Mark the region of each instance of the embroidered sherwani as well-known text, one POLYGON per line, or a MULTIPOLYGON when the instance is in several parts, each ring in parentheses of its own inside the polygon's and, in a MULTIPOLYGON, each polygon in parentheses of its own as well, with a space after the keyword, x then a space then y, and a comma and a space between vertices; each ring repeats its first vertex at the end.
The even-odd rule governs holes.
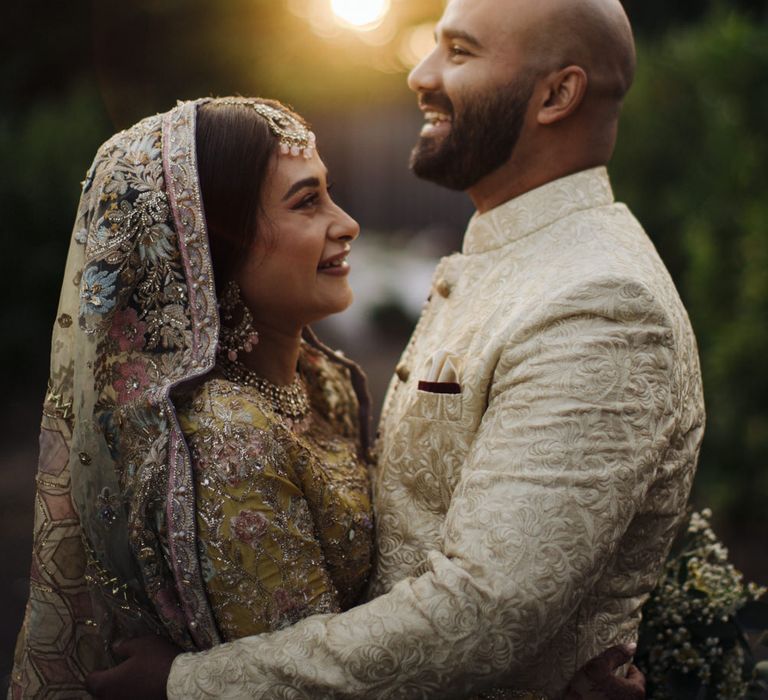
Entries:
POLYGON ((556 699, 579 666, 611 644, 635 639, 642 605, 657 576, 686 505, 703 430, 704 412, 696 345, 689 321, 672 281, 647 236, 625 206, 614 202, 605 170, 600 168, 566 177, 525 194, 470 221, 462 252, 442 260, 435 273, 433 292, 390 387, 381 426, 375 497, 379 559, 369 602, 344 613, 312 617, 278 633, 246 638, 199 655, 182 655, 174 663, 168 685, 170 698, 462 698, 492 688, 536 690, 556 699))

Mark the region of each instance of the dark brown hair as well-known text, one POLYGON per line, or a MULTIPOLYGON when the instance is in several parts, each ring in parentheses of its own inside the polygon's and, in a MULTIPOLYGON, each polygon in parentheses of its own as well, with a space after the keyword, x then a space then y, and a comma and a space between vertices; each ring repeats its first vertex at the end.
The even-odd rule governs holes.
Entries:
MULTIPOLYGON (((255 239, 257 232, 256 222, 261 207, 263 186, 268 174, 269 162, 279 143, 266 122, 247 104, 231 104, 212 102, 201 105, 197 111, 196 140, 199 180, 208 232, 215 282, 218 291, 230 279, 255 239)), ((293 113, 282 104, 269 100, 257 100, 288 112, 293 113)))

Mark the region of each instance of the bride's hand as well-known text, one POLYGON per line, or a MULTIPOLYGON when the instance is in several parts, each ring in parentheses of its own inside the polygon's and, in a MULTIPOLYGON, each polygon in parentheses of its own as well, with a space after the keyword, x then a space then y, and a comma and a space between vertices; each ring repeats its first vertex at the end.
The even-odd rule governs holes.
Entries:
POLYGON ((165 638, 158 636, 146 636, 115 643, 112 648, 116 656, 123 659, 117 666, 103 671, 93 672, 87 676, 85 685, 88 692, 97 699, 122 700, 166 700, 166 683, 174 658, 184 651, 165 638))
POLYGON ((635 650, 634 645, 618 645, 608 649, 585 664, 576 674, 566 690, 565 700, 643 700, 645 696, 645 677, 639 669, 632 664, 625 679, 614 675, 615 670, 630 661, 635 650))

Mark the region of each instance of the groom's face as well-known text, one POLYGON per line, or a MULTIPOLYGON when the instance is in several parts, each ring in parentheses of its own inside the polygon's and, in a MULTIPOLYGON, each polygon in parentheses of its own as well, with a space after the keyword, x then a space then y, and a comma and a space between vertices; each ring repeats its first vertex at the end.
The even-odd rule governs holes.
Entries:
POLYGON ((420 105, 425 112, 426 124, 411 154, 410 166, 418 177, 455 190, 466 190, 508 161, 519 139, 532 89, 530 81, 524 76, 520 81, 497 90, 468 90, 462 94, 437 91, 420 93, 420 105))
POLYGON ((535 83, 535 76, 519 57, 517 33, 508 24, 509 9, 505 0, 452 0, 437 28, 437 46, 409 75, 409 86, 419 94, 419 105, 424 114, 425 123, 411 157, 411 166, 416 175, 452 189, 466 190, 509 160, 522 132, 530 99, 535 83))

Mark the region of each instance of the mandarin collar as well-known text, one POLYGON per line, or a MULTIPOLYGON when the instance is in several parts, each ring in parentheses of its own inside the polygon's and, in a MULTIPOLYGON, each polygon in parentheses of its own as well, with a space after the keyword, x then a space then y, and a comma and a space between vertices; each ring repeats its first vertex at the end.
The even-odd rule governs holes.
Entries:
POLYGON ((464 239, 462 253, 467 255, 486 252, 520 239, 550 225, 556 221, 579 211, 607 205, 615 202, 607 171, 604 165, 569 175, 545 184, 508 201, 485 213, 475 213, 469 223, 464 239))

